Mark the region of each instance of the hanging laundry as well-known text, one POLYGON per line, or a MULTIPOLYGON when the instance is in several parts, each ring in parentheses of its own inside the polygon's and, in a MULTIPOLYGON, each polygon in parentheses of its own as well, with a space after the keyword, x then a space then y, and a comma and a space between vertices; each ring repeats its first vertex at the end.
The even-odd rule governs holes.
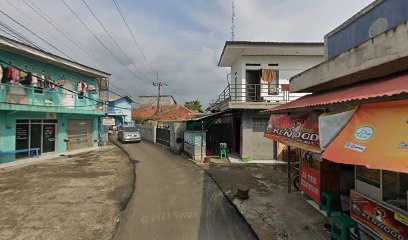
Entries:
POLYGON ((88 85, 88 92, 92 94, 96 94, 97 93, 96 88, 94 85, 88 85))
POLYGON ((275 83, 275 70, 271 69, 262 69, 262 75, 261 79, 266 82, 271 83, 269 84, 275 83))
POLYGON ((30 72, 26 73, 26 76, 24 76, 24 80, 22 77, 22 80, 20 82, 21 84, 26 85, 31 85, 32 81, 32 74, 33 73, 30 72))
POLYGON ((16 82, 20 80, 20 70, 13 68, 12 69, 12 80, 16 81, 16 82))
POLYGON ((40 79, 39 82, 38 87, 43 88, 45 88, 45 76, 44 75, 40 75, 40 79))
POLYGON ((52 90, 54 87, 54 85, 51 77, 49 76, 45 76, 44 87, 45 89, 52 90))
POLYGON ((8 84, 9 82, 10 84, 12 74, 11 73, 11 68, 7 67, 5 67, 3 68, 3 72, 2 83, 8 84))
POLYGON ((78 85, 78 92, 82 92, 82 93, 86 91, 87 87, 87 84, 84 82, 79 82, 78 85))
POLYGON ((26 72, 22 71, 20 71, 20 81, 21 81, 25 80, 28 74, 26 72))
POLYGON ((31 84, 33 87, 37 87, 38 85, 38 80, 37 75, 33 73, 32 76, 31 84))

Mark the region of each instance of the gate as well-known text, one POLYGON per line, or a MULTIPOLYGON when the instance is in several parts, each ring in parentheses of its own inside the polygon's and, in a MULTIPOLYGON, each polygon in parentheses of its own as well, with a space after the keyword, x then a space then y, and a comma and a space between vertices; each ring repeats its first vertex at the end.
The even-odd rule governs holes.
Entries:
POLYGON ((170 147, 170 130, 167 129, 157 128, 156 133, 156 143, 169 147, 170 147))

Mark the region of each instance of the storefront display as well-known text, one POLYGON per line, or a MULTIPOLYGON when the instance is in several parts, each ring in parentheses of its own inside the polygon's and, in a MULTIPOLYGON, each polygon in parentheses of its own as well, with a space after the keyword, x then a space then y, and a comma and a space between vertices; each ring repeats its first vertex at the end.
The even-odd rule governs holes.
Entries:
POLYGON ((374 233, 384 239, 399 240, 408 239, 408 217, 405 215, 395 211, 380 204, 355 191, 351 191, 351 217, 368 228, 374 233))

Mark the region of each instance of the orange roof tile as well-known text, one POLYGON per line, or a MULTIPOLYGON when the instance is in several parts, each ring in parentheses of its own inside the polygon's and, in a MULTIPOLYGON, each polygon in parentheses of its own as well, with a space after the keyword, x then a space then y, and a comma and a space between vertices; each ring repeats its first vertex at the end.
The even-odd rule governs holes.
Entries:
POLYGON ((179 107, 160 113, 156 118, 157 120, 162 121, 183 121, 192 119, 192 111, 184 107, 180 106, 179 107))

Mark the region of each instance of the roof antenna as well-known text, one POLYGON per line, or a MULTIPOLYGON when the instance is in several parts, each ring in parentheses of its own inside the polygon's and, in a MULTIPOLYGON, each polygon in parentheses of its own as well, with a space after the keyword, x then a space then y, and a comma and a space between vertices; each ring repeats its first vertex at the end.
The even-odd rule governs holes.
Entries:
POLYGON ((232 22, 231 29, 231 41, 234 41, 235 39, 235 7, 234 0, 232 0, 232 20, 231 24, 232 22))

